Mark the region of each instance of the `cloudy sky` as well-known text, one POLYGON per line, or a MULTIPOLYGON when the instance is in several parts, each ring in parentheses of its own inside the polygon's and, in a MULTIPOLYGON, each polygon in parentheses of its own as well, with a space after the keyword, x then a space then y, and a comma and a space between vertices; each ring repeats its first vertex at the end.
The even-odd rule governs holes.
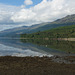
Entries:
POLYGON ((63 17, 67 15, 75 14, 75 0, 0 0, 0 31, 5 29, 14 28, 12 27, 26 26, 24 25, 31 26, 29 25, 45 22, 51 22, 55 20, 63 17))

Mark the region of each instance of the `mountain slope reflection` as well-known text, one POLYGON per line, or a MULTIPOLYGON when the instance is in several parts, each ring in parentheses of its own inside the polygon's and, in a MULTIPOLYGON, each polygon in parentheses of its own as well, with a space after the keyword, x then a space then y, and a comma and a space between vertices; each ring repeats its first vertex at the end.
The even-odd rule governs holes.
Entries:
MULTIPOLYGON (((21 41, 18 39, 0 39, 0 56, 10 55, 13 56, 46 56, 59 55, 63 55, 61 56, 65 55, 69 55, 67 53, 62 51, 57 51, 59 50, 49 48, 32 43, 34 44, 31 43, 33 42, 23 42, 21 39, 21 41)), ((72 55, 74 54, 69 54, 72 55)))

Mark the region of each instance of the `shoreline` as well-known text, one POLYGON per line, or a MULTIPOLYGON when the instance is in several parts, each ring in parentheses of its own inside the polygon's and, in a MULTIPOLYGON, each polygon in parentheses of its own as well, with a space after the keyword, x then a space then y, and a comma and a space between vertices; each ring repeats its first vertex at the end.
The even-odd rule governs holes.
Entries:
MULTIPOLYGON (((75 38, 35 38, 38 39, 49 40, 53 40, 66 41, 75 41, 75 38)), ((4 37, 0 37, 0 39, 36 39, 34 38, 12 38, 4 37)))
POLYGON ((74 75, 75 73, 75 63, 73 64, 69 63, 67 64, 63 62, 57 62, 53 60, 56 59, 58 60, 59 59, 64 59, 68 61, 75 62, 75 56, 63 57, 56 56, 52 57, 35 57, 37 56, 33 57, 19 57, 5 56, 0 56, 0 75, 74 75), (72 59, 72 60, 69 59, 73 58, 72 59))
MULTIPOLYGON (((65 41, 75 41, 75 38, 49 38, 51 39, 47 38, 35 38, 38 39, 49 40, 54 40, 65 41)), ((22 39, 36 39, 34 38, 19 38, 22 39)))
POLYGON ((0 56, 0 58, 5 58, 3 59, 8 58, 14 59, 13 58, 15 59, 16 57, 16 59, 21 58, 28 58, 26 59, 31 58, 37 58, 42 59, 46 58, 51 60, 51 62, 59 63, 70 64, 75 64, 75 56, 60 56, 54 55, 56 56, 47 57, 49 56, 41 56, 43 57, 35 56, 31 57, 31 56, 20 57, 14 56, 0 56))
POLYGON ((57 38, 57 40, 61 40, 68 41, 75 41, 75 38, 57 38))
POLYGON ((45 57, 47 56, 43 57, 36 57, 38 56, 32 57, 19 57, 5 56, 0 56, 0 75, 74 75, 75 73, 75 63, 72 62, 75 62, 75 56, 61 57, 57 56, 51 57, 45 57), (69 61, 72 63, 65 63, 67 62, 69 61), (60 61, 60 59, 63 60, 63 61, 60 61), (65 60, 67 61, 65 62, 64 60, 65 60), (56 62, 57 61, 59 62, 56 62))

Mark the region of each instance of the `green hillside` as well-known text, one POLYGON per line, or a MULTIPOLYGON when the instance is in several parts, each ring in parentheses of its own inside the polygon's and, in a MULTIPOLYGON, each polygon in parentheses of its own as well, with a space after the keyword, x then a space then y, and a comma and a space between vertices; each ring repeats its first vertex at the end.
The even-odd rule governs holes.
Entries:
POLYGON ((35 33, 29 34, 21 34, 21 38, 75 38, 75 25, 71 25, 73 26, 66 26, 52 29, 40 32, 40 31, 35 33))

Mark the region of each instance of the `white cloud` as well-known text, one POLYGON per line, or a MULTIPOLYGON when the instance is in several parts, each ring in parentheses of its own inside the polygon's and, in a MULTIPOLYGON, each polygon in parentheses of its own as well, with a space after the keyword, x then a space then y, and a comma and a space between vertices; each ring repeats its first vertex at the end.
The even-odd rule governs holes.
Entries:
POLYGON ((24 3, 26 5, 32 5, 33 3, 33 1, 31 0, 25 0, 24 3))
POLYGON ((0 4, 0 23, 12 23, 13 22, 10 18, 14 13, 19 11, 21 9, 19 7, 8 5, 0 4))
POLYGON ((53 1, 49 0, 43 0, 42 2, 38 4, 31 8, 27 9, 22 9, 18 12, 14 14, 11 18, 14 22, 25 22, 32 23, 35 22, 33 23, 47 22, 49 21, 50 22, 62 17, 63 17, 70 14, 75 14, 75 0, 51 0, 53 1))
MULTIPOLYGON (((61 18, 67 15, 74 14, 75 14, 75 0, 43 0, 42 2, 30 8, 25 8, 25 5, 23 5, 19 7, 12 6, 6 5, 4 5, 0 4, 0 23, 21 23, 21 25, 25 25, 23 24, 27 25, 25 24, 29 25, 37 23, 48 22, 54 21, 55 20, 59 18, 61 18)), ((26 0, 24 1, 28 1, 30 0, 26 0)), ((27 5, 26 2, 25 4, 27 5)), ((28 5, 30 5, 29 3, 28 5)))
POLYGON ((11 19, 12 20, 15 22, 25 22, 29 20, 33 20, 31 19, 36 15, 33 11, 32 13, 32 10, 26 9, 21 9, 21 10, 12 16, 11 19))
POLYGON ((21 8, 25 8, 25 5, 21 5, 21 8))
POLYGON ((25 24, 23 24, 19 25, 19 24, 12 22, 14 21, 10 19, 12 15, 19 11, 21 8, 22 7, 18 7, 9 5, 1 4, 0 2, 0 31, 11 28, 17 27, 25 24))

